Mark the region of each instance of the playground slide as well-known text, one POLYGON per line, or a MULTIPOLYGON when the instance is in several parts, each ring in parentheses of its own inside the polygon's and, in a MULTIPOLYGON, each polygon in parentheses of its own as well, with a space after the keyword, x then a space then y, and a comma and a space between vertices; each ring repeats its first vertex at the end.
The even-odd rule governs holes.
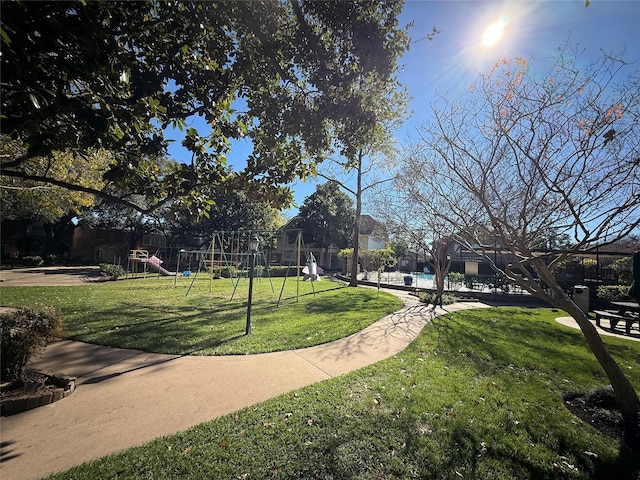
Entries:
POLYGON ((161 265, 163 261, 158 258, 154 255, 153 255, 147 259, 141 259, 142 262, 149 264, 150 268, 159 272, 160 274, 168 276, 176 276, 176 272, 172 272, 165 269, 161 265))

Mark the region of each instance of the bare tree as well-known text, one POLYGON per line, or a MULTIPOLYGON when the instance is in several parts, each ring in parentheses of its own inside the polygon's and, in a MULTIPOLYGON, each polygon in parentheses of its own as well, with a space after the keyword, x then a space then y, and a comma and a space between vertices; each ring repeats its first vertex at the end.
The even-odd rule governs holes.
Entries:
POLYGON ((472 85, 468 96, 460 103, 443 102, 433 106, 434 121, 421 129, 420 152, 408 160, 405 188, 413 203, 421 208, 420 214, 446 220, 449 232, 464 246, 481 254, 499 275, 552 305, 567 312, 576 320, 589 346, 611 383, 624 418, 628 444, 640 446, 639 402, 637 393, 607 349, 589 318, 560 287, 553 276, 554 266, 571 255, 624 239, 638 229, 640 222, 640 81, 636 67, 615 56, 605 55, 596 62, 586 65, 581 55, 565 47, 551 68, 541 75, 536 75, 524 59, 498 61, 493 70, 472 85), (542 254, 536 250, 549 231, 571 235, 570 245, 552 253, 542 254), (493 251, 494 241, 498 244, 507 265, 496 265, 488 250, 493 251))
POLYGON ((358 260, 360 255, 359 242, 363 200, 368 191, 376 189, 393 181, 393 174, 389 173, 392 163, 390 159, 394 157, 390 145, 376 147, 381 150, 368 155, 369 149, 361 148, 357 153, 353 162, 333 159, 326 160, 322 171, 317 172, 319 176, 333 182, 355 199, 355 218, 352 241, 352 267, 350 274, 350 286, 357 287, 358 260), (356 184, 351 186, 351 182, 356 184))
POLYGON ((384 223, 388 232, 392 233, 395 238, 405 242, 416 250, 418 254, 422 254, 434 273, 434 283, 436 291, 436 298, 434 306, 441 300, 445 287, 445 279, 451 265, 451 258, 456 242, 451 230, 451 226, 445 216, 446 211, 441 211, 438 205, 438 198, 420 198, 415 187, 416 179, 421 177, 421 172, 412 171, 413 157, 409 155, 410 160, 404 169, 395 176, 393 188, 388 190, 378 189, 376 193, 376 202, 372 202, 372 211, 380 221, 384 223))

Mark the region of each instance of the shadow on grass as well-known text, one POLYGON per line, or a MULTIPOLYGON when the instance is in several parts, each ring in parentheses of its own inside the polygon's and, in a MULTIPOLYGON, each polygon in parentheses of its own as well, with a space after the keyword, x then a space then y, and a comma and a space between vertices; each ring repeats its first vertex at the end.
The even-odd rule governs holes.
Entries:
MULTIPOLYGON (((581 332, 564 329, 536 315, 536 309, 519 308, 517 317, 528 316, 530 320, 517 322, 512 320, 514 310, 487 309, 474 311, 469 310, 452 314, 441 320, 434 321, 433 326, 437 333, 438 349, 444 352, 461 352, 481 370, 502 368, 509 365, 514 365, 537 372, 545 368, 547 373, 569 372, 582 378, 604 378, 604 374, 585 342, 581 332)), ((608 347, 613 354, 623 350, 616 346, 608 347)))
MULTIPOLYGON (((503 370, 507 367, 532 375, 542 374, 556 381, 550 391, 557 396, 559 391, 585 391, 593 387, 608 384, 608 380, 586 343, 581 331, 563 327, 548 319, 536 314, 536 310, 518 309, 517 318, 530 317, 524 321, 513 321, 513 309, 501 310, 465 311, 434 322, 437 339, 437 351, 442 355, 452 359, 461 353, 477 372, 484 374, 503 370)), ((612 476, 612 471, 640 474, 640 456, 621 443, 618 458, 614 463, 594 463, 586 451, 574 451, 581 465, 593 463, 597 478, 638 478, 634 476, 612 476)), ((606 347, 613 357, 629 360, 633 352, 629 345, 611 340, 606 347)), ((574 447, 573 439, 560 438, 562 449, 574 447)), ((640 355, 635 353, 637 363, 640 355)))
POLYGON ((176 354, 187 354, 195 348, 189 341, 207 336, 207 342, 214 344, 221 344, 235 338, 242 331, 244 310, 235 305, 223 304, 215 307, 200 307, 199 311, 190 308, 180 311, 164 309, 161 313, 155 306, 143 307, 136 305, 126 305, 126 318, 130 318, 130 322, 116 321, 110 323, 104 319, 120 320, 123 316, 121 307, 96 312, 93 316, 98 319, 92 322, 89 318, 85 323, 85 330, 68 336, 69 339, 122 348, 131 348, 148 352, 176 354), (211 328, 214 323, 216 328, 211 328))
MULTIPOLYGON (((396 405, 385 408, 382 402, 376 411, 350 410, 346 417, 339 402, 308 414, 297 421, 310 423, 308 430, 298 431, 300 438, 287 438, 283 432, 265 437, 262 432, 252 432, 243 424, 243 430, 250 438, 255 451, 263 452, 259 464, 247 461, 253 468, 248 471, 252 477, 266 478, 271 465, 278 465, 284 478, 494 478, 502 479, 521 478, 549 479, 578 478, 635 478, 640 469, 638 458, 625 453, 610 462, 588 455, 588 444, 567 437, 553 438, 536 454, 517 449, 509 436, 500 437, 500 425, 473 426, 465 425, 461 419, 442 419, 431 425, 433 432, 421 426, 420 418, 396 405), (483 442, 489 437, 497 438, 495 443, 483 442), (287 459, 286 463, 277 460, 280 456, 287 459), (575 475, 579 469, 583 476, 575 475), (568 460, 572 456, 573 466, 568 460)), ((234 457, 232 471, 245 471, 242 457, 234 457)), ((257 421, 248 424, 261 424, 257 421)))
POLYGON ((314 291, 312 290, 305 292, 297 294, 293 294, 288 296, 283 296, 280 301, 290 301, 295 300, 299 297, 307 297, 311 296, 316 297, 321 294, 325 292, 329 292, 333 291, 347 288, 347 287, 337 284, 334 286, 314 291))
MULTIPOLYGON (((195 354, 199 352, 216 350, 245 336, 246 300, 206 300, 179 307, 158 306, 151 302, 145 303, 127 301, 115 307, 93 311, 90 316, 77 318, 67 338, 101 345, 160 353, 175 354, 195 354)), ((327 319, 313 323, 313 329, 303 322, 303 332, 295 335, 295 326, 287 325, 288 335, 302 341, 316 330, 334 325, 338 314, 354 308, 352 300, 342 300, 330 293, 345 287, 338 286, 319 291, 312 300, 308 297, 311 293, 300 295, 315 303, 326 306, 317 312, 324 313, 327 319)), ((253 311, 255 318, 260 320, 262 327, 277 331, 281 319, 272 299, 254 298, 253 311)), ((304 309, 305 303, 289 302, 279 308, 304 309)), ((297 344, 291 345, 284 343, 283 349, 296 348, 297 344)), ((268 345, 263 351, 274 351, 268 345)))
POLYGON ((367 290, 361 290, 357 291, 349 290, 345 290, 345 294, 338 296, 321 297, 308 303, 305 307, 305 311, 311 314, 320 313, 335 314, 345 312, 364 310, 371 308, 375 308, 387 301, 383 300, 381 301, 375 292, 367 290))

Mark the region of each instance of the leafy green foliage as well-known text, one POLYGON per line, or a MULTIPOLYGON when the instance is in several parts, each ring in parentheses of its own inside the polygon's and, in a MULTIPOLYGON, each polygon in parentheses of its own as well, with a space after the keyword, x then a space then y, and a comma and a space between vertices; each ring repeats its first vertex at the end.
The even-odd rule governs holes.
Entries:
MULTIPOLYGON (((15 216, 45 223, 52 223, 70 213, 74 215, 94 204, 94 196, 82 191, 74 191, 55 185, 46 185, 33 179, 24 179, 19 176, 0 176, 0 200, 4 211, 11 211, 15 216)), ((91 149, 80 155, 69 152, 54 152, 51 158, 35 157, 26 160, 16 167, 16 172, 29 177, 47 177, 57 181, 72 183, 82 188, 90 188, 100 190, 104 185, 102 174, 111 161, 107 151, 91 149)), ((26 149, 20 140, 12 140, 3 134, 0 138, 0 150, 3 158, 15 158, 26 155, 26 149)))
POLYGON ((259 200, 250 200, 244 192, 218 192, 213 188, 204 187, 203 191, 212 205, 206 215, 192 215, 187 207, 176 211, 174 218, 163 221, 163 226, 185 245, 192 244, 195 239, 206 238, 211 238, 214 232, 246 230, 251 231, 274 231, 283 223, 279 211, 270 206, 267 201, 259 200))
POLYGON ((374 271, 383 270, 394 266, 397 262, 394 251, 389 247, 377 250, 360 250, 359 253, 360 262, 363 269, 369 271, 374 271))
MULTIPOLYGON (((553 318, 563 314, 550 309, 492 308, 466 311, 435 318, 406 350, 391 358, 343 376, 303 388, 181 432, 72 469, 52 478, 174 478, 178 477, 237 478, 396 478, 550 479, 636 478, 640 469, 640 456, 571 414, 562 403, 564 393, 602 387, 606 380, 578 331, 558 324, 553 318)), ((640 354, 640 343, 608 337, 606 346, 628 371, 635 385, 640 385, 640 372, 635 366, 640 354)))
POLYGON ((354 248, 347 248, 339 251, 338 254, 338 258, 344 263, 346 272, 348 273, 352 271, 353 265, 353 256, 354 248))
POLYGON ((21 308, 0 313, 0 335, 1 347, 0 372, 2 381, 22 379, 27 364, 31 358, 42 350, 50 340, 60 333, 62 322, 62 318, 59 311, 54 308, 44 306, 36 310, 21 308))
POLYGON ((301 267, 299 273, 297 268, 295 265, 290 267, 286 266, 270 266, 269 271, 269 276, 274 277, 284 277, 286 276, 295 277, 299 275, 303 275, 302 270, 305 267, 301 267))
POLYGON ((352 200, 342 191, 337 183, 329 181, 318 186, 315 192, 304 200, 294 227, 302 229, 303 238, 306 245, 312 245, 324 247, 328 247, 333 244, 339 248, 349 245, 352 238, 355 214, 352 200))
POLYGON ((57 255, 49 254, 51 255, 46 255, 44 258, 44 263, 49 266, 53 266, 59 263, 60 259, 57 255))
MULTIPOLYGON (((249 200, 262 199, 280 205, 291 202, 291 192, 280 185, 315 174, 315 163, 333 148, 334 134, 343 144, 356 130, 361 136, 373 129, 370 102, 363 101, 361 84, 370 84, 393 91, 398 58, 408 46, 408 37, 397 21, 403 2, 313 2, 298 0, 290 2, 174 2, 152 1, 130 2, 2 2, 3 85, 1 133, 23 141, 27 152, 3 162, 2 175, 51 183, 54 179, 25 173, 20 167, 34 157, 53 159, 56 151, 83 153, 98 145, 113 153, 113 161, 102 177, 120 191, 143 194, 153 200, 151 208, 176 198, 195 213, 206 210, 206 198, 198 190, 204 185, 247 192, 249 200), (155 161, 166 154, 168 141, 164 130, 171 126, 191 156, 187 163, 174 163, 169 172, 159 172, 155 161), (225 165, 233 140, 248 138, 254 147, 244 170, 233 172, 225 165), (194 117, 201 117, 208 125, 201 131, 189 126, 194 117)), ((127 197, 92 188, 88 192, 127 203, 127 197)), ((79 192, 81 187, 66 178, 56 184, 79 192)))
POLYGON ((631 255, 626 257, 623 257, 612 262, 609 266, 618 276, 618 281, 622 284, 627 285, 631 285, 633 277, 632 276, 632 259, 631 255))
POLYGON ((465 276, 463 273, 457 272, 448 272, 447 276, 449 285, 451 288, 456 289, 462 286, 465 280, 465 276))
POLYGON ((125 276, 126 272, 124 268, 120 265, 101 263, 100 266, 100 275, 105 277, 110 280, 117 280, 117 279, 125 276))
POLYGON ((441 306, 444 305, 448 305, 452 304, 456 302, 456 298, 453 296, 444 294, 439 297, 436 293, 430 292, 420 292, 419 295, 420 302, 427 304, 432 304, 435 306, 437 300, 437 304, 441 306))
POLYGON ((611 301, 621 301, 630 299, 629 294, 629 285, 601 285, 597 287, 597 297, 611 301))

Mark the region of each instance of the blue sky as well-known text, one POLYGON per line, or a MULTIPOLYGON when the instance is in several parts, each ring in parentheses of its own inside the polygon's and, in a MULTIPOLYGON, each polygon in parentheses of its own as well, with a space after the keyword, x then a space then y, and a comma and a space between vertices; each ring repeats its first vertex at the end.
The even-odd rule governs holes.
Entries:
POLYGON ((625 47, 628 58, 638 59, 640 55, 640 1, 619 1, 593 0, 588 8, 583 1, 516 1, 486 2, 430 1, 408 0, 400 17, 401 23, 415 22, 409 33, 415 41, 436 27, 440 32, 432 41, 416 41, 402 59, 404 68, 398 77, 407 87, 413 99, 410 106, 414 114, 403 130, 413 132, 416 125, 428 120, 430 103, 440 94, 456 98, 464 94, 480 73, 485 73, 498 58, 524 57, 531 60, 530 68, 544 68, 549 65, 549 59, 566 43, 584 48, 587 57, 596 57, 602 52, 619 51, 625 47), (504 33, 498 44, 485 48, 480 41, 485 28, 502 18, 507 18, 504 33))
MULTIPOLYGON (((435 1, 407 0, 400 18, 401 26, 414 22, 409 33, 414 42, 400 61, 402 68, 398 79, 406 86, 411 97, 410 108, 412 116, 397 133, 398 139, 416 138, 416 128, 429 120, 430 104, 442 95, 457 99, 464 94, 480 73, 486 72, 498 58, 524 57, 530 60, 530 68, 543 69, 549 65, 549 60, 566 43, 584 48, 587 57, 596 58, 603 51, 607 53, 626 50, 625 59, 640 59, 640 0, 615 1, 592 0, 588 8, 583 0, 573 1, 503 1, 495 2, 473 1, 435 1), (490 47, 484 47, 481 41, 484 30, 491 24, 501 19, 505 22, 503 35, 498 43, 490 47), (440 32, 430 41, 423 38, 435 28, 440 32)), ((302 205, 304 199, 315 191, 317 181, 295 182, 293 186, 297 205, 302 205)), ((247 151, 247 145, 236 145, 229 160, 240 168, 247 151)), ((175 159, 186 161, 177 141, 169 151, 175 159)), ((296 208, 284 212, 290 216, 296 213, 296 208)))

